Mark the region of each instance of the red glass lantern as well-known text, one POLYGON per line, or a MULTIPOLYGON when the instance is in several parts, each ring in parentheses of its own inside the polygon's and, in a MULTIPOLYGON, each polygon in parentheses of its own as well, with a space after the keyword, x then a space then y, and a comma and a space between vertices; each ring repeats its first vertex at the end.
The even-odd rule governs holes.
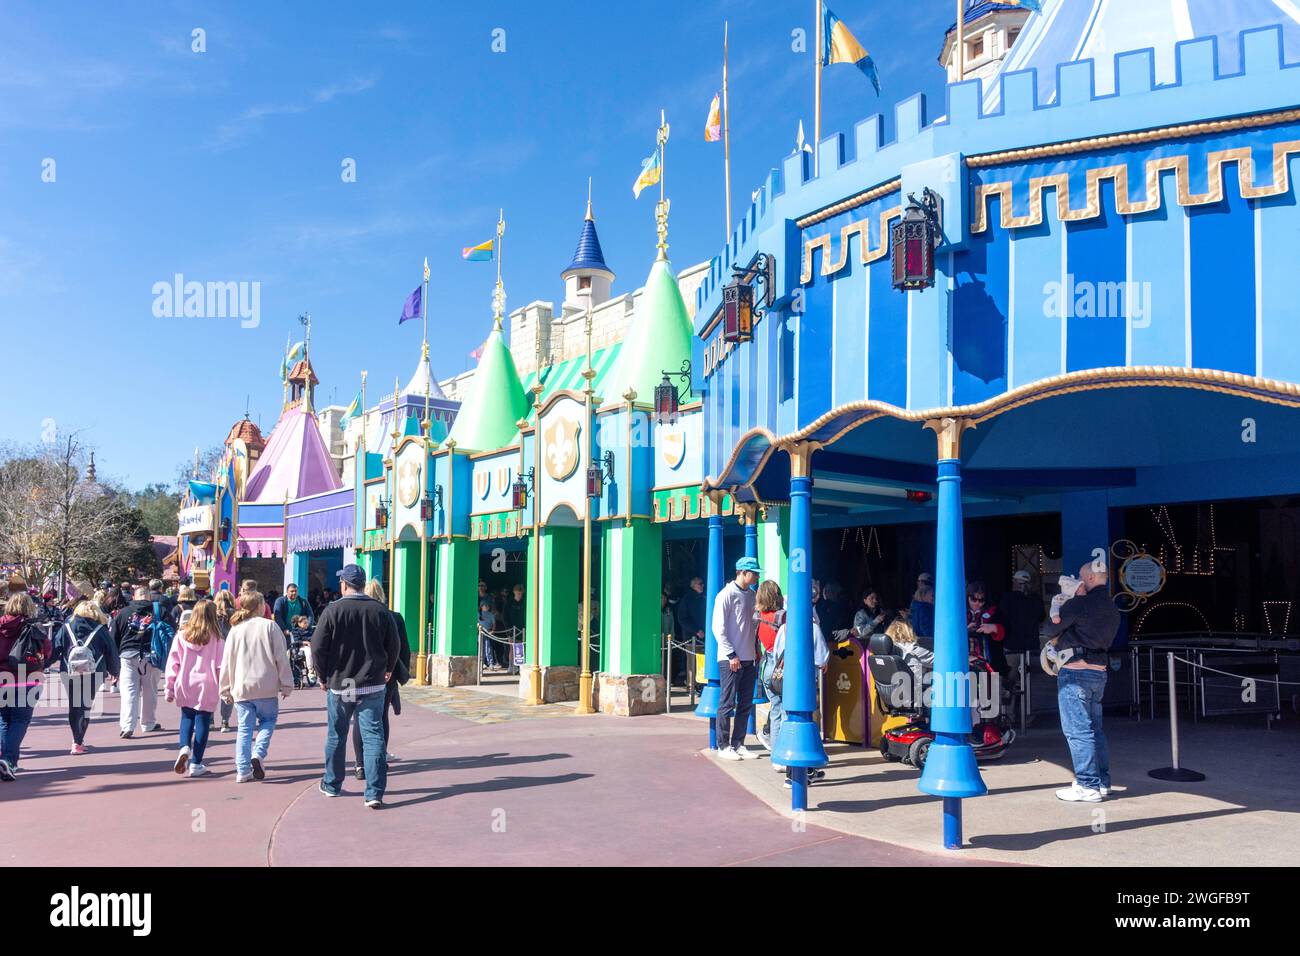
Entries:
POLYGON ((900 291, 921 290, 935 285, 935 270, 934 251, 940 239, 936 213, 937 200, 927 187, 920 202, 909 194, 909 203, 901 221, 891 227, 892 287, 900 291))
POLYGON ((594 462, 588 466, 586 473, 586 492, 588 498, 600 498, 603 492, 604 478, 604 474, 600 465, 594 462))
POLYGON ((421 499, 420 510, 420 517, 423 522, 428 522, 434 519, 434 502, 427 494, 421 499))
POLYGON ((388 525, 389 511, 385 500, 381 498, 377 505, 375 515, 375 524, 378 529, 386 529, 388 525))
POLYGON ((512 486, 512 509, 518 511, 522 511, 527 507, 528 497, 528 487, 522 475, 515 480, 512 486))
POLYGON ((735 344, 741 344, 749 341, 752 337, 753 315, 753 289, 751 285, 741 282, 737 279, 723 288, 723 336, 725 341, 735 344))
POLYGON ((662 382, 655 389, 655 410, 658 423, 663 424, 666 420, 670 425, 677 421, 679 409, 679 394, 678 389, 670 380, 668 375, 664 374, 662 382))

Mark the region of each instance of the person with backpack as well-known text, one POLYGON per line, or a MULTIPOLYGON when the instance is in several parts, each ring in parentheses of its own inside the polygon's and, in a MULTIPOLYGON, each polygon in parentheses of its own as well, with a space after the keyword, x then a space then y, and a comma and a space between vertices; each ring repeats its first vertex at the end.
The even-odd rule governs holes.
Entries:
POLYGON ((226 639, 220 674, 220 696, 223 701, 233 702, 236 709, 238 728, 236 743, 236 783, 265 779, 264 763, 279 713, 279 697, 286 699, 294 688, 285 635, 273 621, 264 617, 265 600, 258 591, 242 591, 238 600, 238 609, 231 618, 231 627, 226 639))
MULTIPOLYGON (((775 747, 784 718, 784 710, 782 704, 784 672, 784 655, 787 624, 783 611, 773 639, 770 653, 764 658, 773 660, 765 686, 772 701, 771 739, 775 747)), ((814 654, 814 675, 826 667, 830 654, 829 647, 822 632, 818 616, 814 610, 812 623, 814 654)), ((773 769, 786 774, 785 787, 792 788, 792 782, 789 768, 784 765, 773 763, 773 769)), ((825 771, 821 769, 809 769, 808 779, 810 783, 825 777, 825 771)), ((760 617, 760 641, 762 638, 762 621, 760 617)), ((776 624, 776 619, 772 618, 768 624, 776 624)))
POLYGON ((220 691, 220 673, 224 647, 215 607, 211 601, 198 601, 193 608, 186 612, 181 631, 172 643, 166 666, 166 700, 177 704, 181 710, 179 737, 180 749, 173 766, 175 773, 198 777, 208 772, 203 760, 220 691))
POLYGON ((119 720, 119 736, 126 739, 133 738, 138 725, 148 732, 162 731, 162 727, 156 718, 159 677, 166 663, 174 631, 160 602, 152 600, 148 588, 142 586, 134 589, 132 602, 124 607, 113 620, 111 635, 119 651, 120 661, 119 685, 122 699, 119 720))
POLYGON ((106 678, 118 676, 120 665, 118 653, 109 633, 110 620, 94 600, 81 600, 74 608, 72 614, 55 632, 54 643, 55 656, 61 662, 62 678, 69 704, 68 719, 73 738, 71 755, 83 755, 87 752, 84 742, 95 697, 106 678))
MULTIPOLYGON (((410 679, 410 648, 403 616, 396 611, 390 610, 396 626, 399 640, 399 655, 396 667, 386 685, 385 705, 382 716, 383 741, 386 761, 393 762, 399 758, 387 750, 391 729, 389 712, 400 716, 401 710, 399 687, 410 679)), ((364 748, 359 716, 354 714, 351 727, 351 734, 355 767, 354 774, 356 779, 364 781, 364 748)), ((364 594, 382 604, 387 605, 386 593, 381 583, 372 578, 365 583, 364 594)))
POLYGON ((18 765, 20 748, 28 728, 44 677, 43 671, 53 657, 52 643, 46 631, 36 621, 36 608, 30 596, 24 592, 11 595, 4 604, 4 612, 0 619, 0 781, 14 781, 18 765))

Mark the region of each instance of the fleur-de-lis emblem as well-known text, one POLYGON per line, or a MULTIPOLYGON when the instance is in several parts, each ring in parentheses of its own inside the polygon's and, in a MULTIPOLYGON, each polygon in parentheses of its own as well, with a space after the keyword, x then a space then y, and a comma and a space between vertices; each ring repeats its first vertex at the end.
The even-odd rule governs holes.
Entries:
POLYGON ((565 419, 557 419, 553 424, 544 430, 544 445, 543 452, 547 472, 554 480, 563 481, 573 474, 578 464, 579 457, 577 440, 580 429, 579 422, 565 419))

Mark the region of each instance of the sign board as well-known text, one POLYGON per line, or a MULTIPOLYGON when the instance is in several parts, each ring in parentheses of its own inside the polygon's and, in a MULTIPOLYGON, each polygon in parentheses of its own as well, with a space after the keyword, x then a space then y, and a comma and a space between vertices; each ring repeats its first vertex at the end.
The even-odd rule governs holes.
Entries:
POLYGON ((213 506, 209 505, 199 505, 181 509, 178 514, 178 535, 182 536, 202 532, 210 532, 214 529, 213 506))

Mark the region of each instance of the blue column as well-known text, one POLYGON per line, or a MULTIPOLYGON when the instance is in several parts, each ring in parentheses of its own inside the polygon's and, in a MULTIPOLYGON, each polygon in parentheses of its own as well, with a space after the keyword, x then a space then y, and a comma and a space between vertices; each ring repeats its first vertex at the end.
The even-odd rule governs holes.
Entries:
POLYGON ((828 762, 818 727, 812 718, 816 703, 816 682, 813 658, 811 585, 811 476, 796 474, 791 480, 789 577, 789 592, 786 596, 786 631, 784 647, 784 688, 783 703, 785 714, 778 740, 774 741, 771 759, 792 769, 792 810, 807 809, 807 769, 825 766, 828 762))
POLYGON ((969 740, 971 726, 968 642, 966 616, 960 460, 947 458, 938 461, 938 486, 935 587, 935 660, 932 686, 931 728, 935 733, 918 786, 922 792, 944 797, 944 845, 951 850, 962 846, 961 798, 984 795, 987 790, 981 778, 969 740))
POLYGON ((298 587, 301 595, 305 597, 308 592, 309 578, 309 568, 310 554, 306 552, 293 552, 290 556, 291 560, 286 565, 287 574, 284 584, 285 588, 290 583, 295 583, 298 587))
MULTIPOLYGON (((755 512, 744 526, 744 556, 758 560, 757 507, 755 512)), ((767 702, 767 697, 763 689, 761 681, 756 680, 752 700, 755 706, 767 702)), ((756 730, 756 711, 751 709, 747 729, 747 733, 754 734, 756 730)), ((765 569, 765 573, 771 576, 773 569, 765 569)))
POLYGON ((695 712, 696 716, 709 719, 709 750, 716 750, 716 719, 720 697, 720 675, 717 657, 717 639, 712 627, 713 609, 717 596, 724 586, 723 524, 721 516, 715 514, 708 519, 708 561, 706 578, 705 637, 704 653, 706 685, 702 692, 695 712))

